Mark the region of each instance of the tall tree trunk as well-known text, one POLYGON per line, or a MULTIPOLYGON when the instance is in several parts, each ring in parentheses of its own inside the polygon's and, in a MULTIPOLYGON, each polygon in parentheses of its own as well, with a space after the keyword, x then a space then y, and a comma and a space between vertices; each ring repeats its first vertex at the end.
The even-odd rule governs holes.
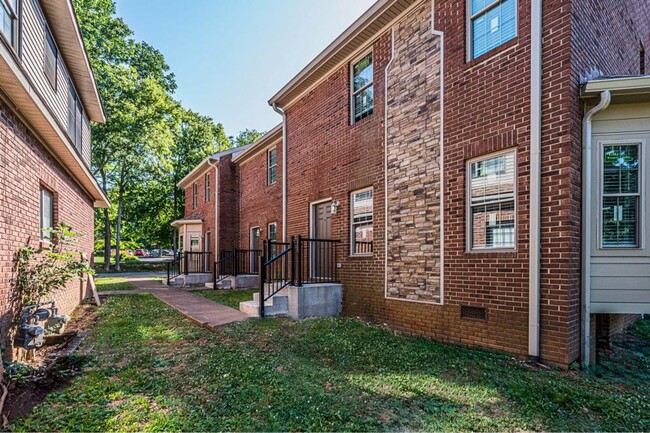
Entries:
MULTIPOLYGON (((104 217, 104 240, 105 244, 104 249, 104 263, 103 268, 106 272, 110 270, 111 248, 111 241, 110 222, 109 209, 105 208, 103 211, 104 217)), ((100 172, 102 180, 102 184, 104 191, 107 191, 107 182, 106 175, 103 169, 100 172)))
POLYGON ((116 228, 116 246, 115 263, 115 267, 116 271, 120 271, 120 260, 121 256, 120 251, 121 233, 122 223, 123 201, 124 195, 124 188, 122 182, 119 187, 118 200, 118 208, 116 228))

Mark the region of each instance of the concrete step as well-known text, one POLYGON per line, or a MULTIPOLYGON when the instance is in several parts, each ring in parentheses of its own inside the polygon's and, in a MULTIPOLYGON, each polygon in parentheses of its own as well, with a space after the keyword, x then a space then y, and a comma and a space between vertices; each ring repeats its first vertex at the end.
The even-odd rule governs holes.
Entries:
MULTIPOLYGON (((266 302, 264 309, 265 317, 269 317, 288 316, 288 300, 286 305, 281 305, 275 304, 271 302, 266 302)), ((239 307, 240 311, 252 317, 260 317, 260 313, 259 302, 253 301, 245 301, 241 302, 239 307)))
MULTIPOLYGON (((228 278, 224 279, 224 280, 217 282, 217 286, 216 289, 219 290, 223 290, 230 289, 232 288, 231 283, 232 285, 232 281, 228 278)), ((211 282, 209 282, 205 283, 205 287, 210 289, 214 289, 214 284, 212 280, 211 282)))

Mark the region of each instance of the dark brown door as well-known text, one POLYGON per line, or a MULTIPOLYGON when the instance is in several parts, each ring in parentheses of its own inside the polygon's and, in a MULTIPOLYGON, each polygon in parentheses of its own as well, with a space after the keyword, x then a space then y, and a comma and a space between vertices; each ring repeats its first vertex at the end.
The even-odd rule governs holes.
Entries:
POLYGON ((332 275, 331 265, 332 267, 333 245, 328 242, 319 242, 322 240, 330 240, 332 235, 331 218, 331 214, 332 202, 330 201, 314 205, 313 236, 315 240, 311 246, 311 272, 313 277, 318 280, 326 280, 331 279, 332 275))

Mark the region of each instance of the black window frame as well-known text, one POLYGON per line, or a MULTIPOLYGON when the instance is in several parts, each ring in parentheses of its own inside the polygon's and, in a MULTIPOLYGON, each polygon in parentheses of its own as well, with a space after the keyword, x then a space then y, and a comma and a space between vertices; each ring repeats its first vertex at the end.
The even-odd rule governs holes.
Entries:
POLYGON ((20 18, 21 0, 16 0, 15 8, 9 0, 0 0, 0 7, 4 8, 11 20, 11 33, 8 37, 3 31, 0 31, 0 35, 5 39, 9 46, 13 48, 16 53, 19 51, 20 41, 20 18))
POLYGON ((56 93, 57 90, 58 72, 58 63, 59 51, 49 26, 45 25, 44 44, 44 48, 43 69, 46 79, 56 93), (53 59, 52 71, 49 70, 48 63, 49 65, 48 58, 51 52, 53 59))

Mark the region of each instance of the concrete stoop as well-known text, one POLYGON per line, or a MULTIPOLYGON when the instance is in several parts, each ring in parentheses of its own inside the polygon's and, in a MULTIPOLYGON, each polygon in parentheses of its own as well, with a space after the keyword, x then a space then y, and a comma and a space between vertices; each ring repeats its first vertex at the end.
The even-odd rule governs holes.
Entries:
MULTIPOLYGON (((299 287, 289 285, 265 303, 265 316, 287 316, 299 320, 310 317, 330 317, 337 316, 341 313, 342 297, 342 285, 333 283, 324 283, 306 285, 299 287)), ((252 301, 240 302, 240 311, 252 316, 260 317, 259 298, 259 293, 255 293, 252 301)))
MULTIPOLYGON (((216 289, 219 290, 237 289, 239 290, 254 289, 258 287, 258 275, 240 275, 238 276, 230 276, 218 282, 216 289)), ((214 288, 214 284, 212 280, 206 283, 204 287, 212 289, 214 288)))
POLYGON ((169 282, 169 286, 181 287, 191 285, 203 284, 212 281, 213 277, 211 273, 202 273, 200 274, 194 274, 184 275, 182 274, 176 277, 169 282))

